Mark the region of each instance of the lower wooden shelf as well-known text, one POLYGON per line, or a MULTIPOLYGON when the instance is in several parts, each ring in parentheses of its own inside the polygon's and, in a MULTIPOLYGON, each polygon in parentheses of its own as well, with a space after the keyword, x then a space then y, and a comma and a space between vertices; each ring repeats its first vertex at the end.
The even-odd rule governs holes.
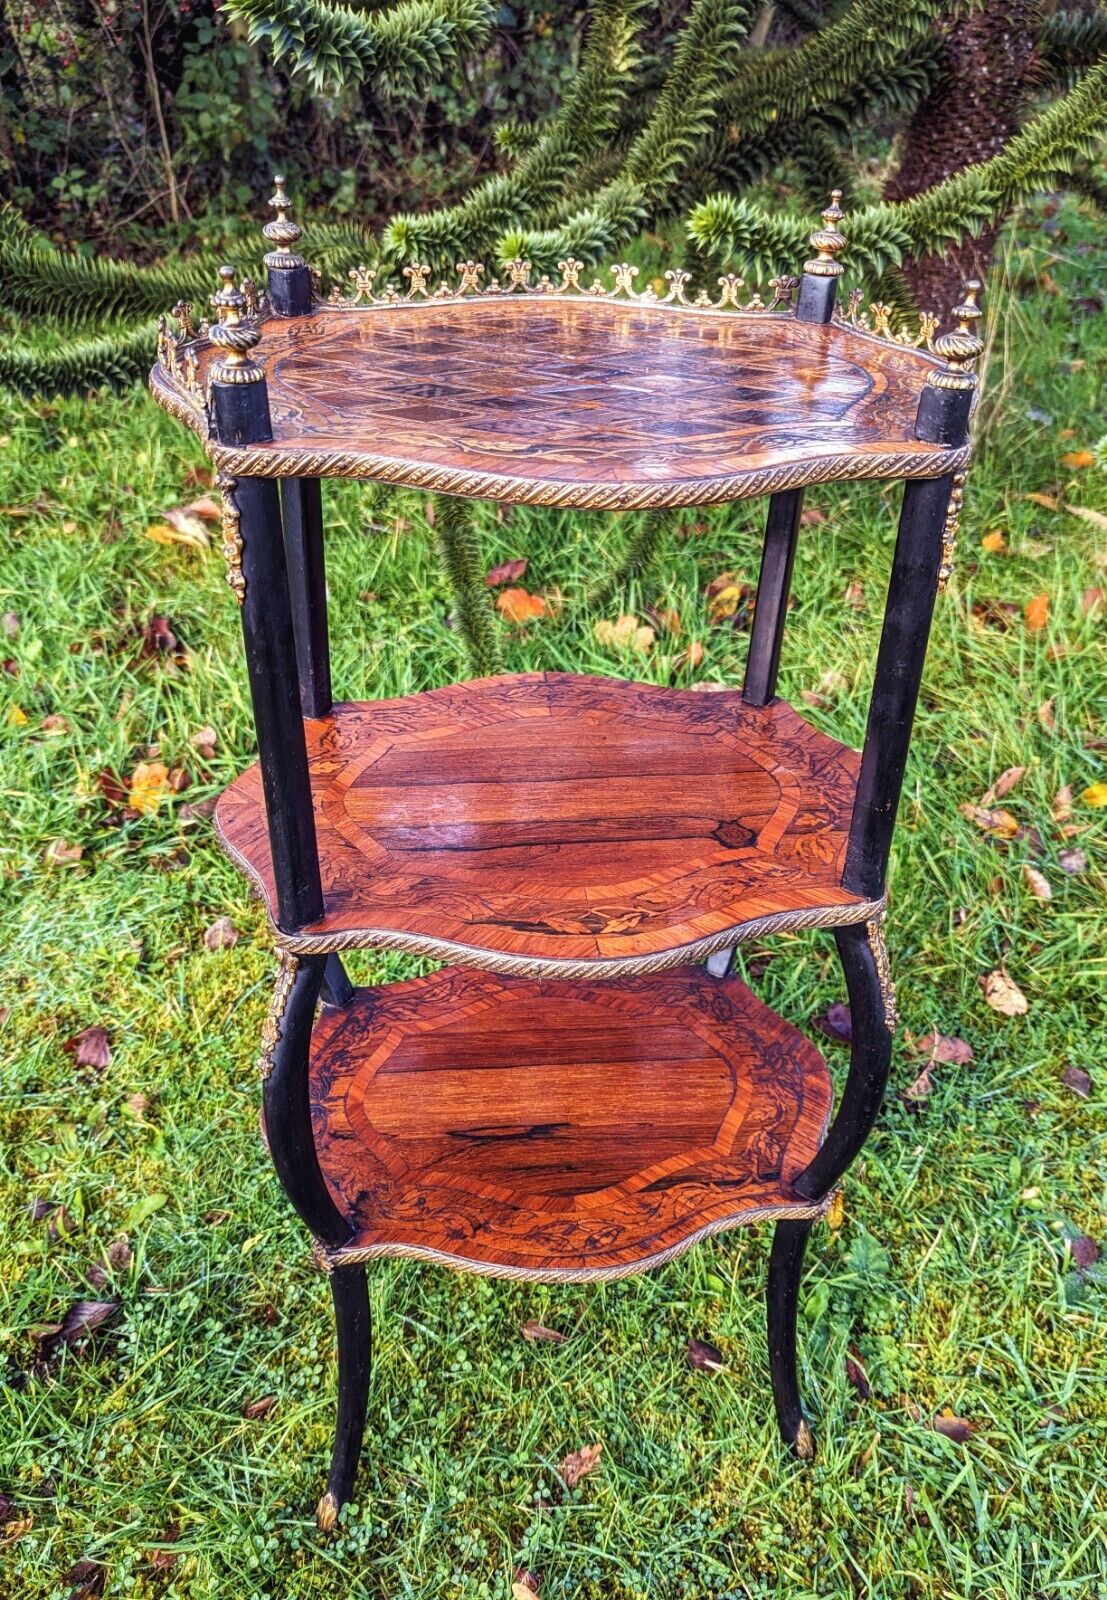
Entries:
MULTIPOLYGON (((782 929, 864 921, 877 905, 843 888, 841 879, 859 764, 857 753, 815 729, 782 700, 760 709, 745 705, 739 692, 702 693, 570 674, 516 674, 461 683, 402 699, 336 706, 332 714, 306 723, 325 915, 285 941, 303 954, 377 945, 532 976, 591 978, 650 971, 697 959, 738 940, 782 929)), ((229 854, 255 880, 273 917, 276 903, 259 767, 237 778, 217 803, 216 828, 229 854)))
POLYGON ((356 1231, 349 1245, 328 1254, 335 1264, 391 1255, 428 1258, 477 1273, 530 1279, 579 1281, 623 1275, 660 1264, 707 1234, 750 1221, 818 1216, 824 1207, 798 1198, 790 1185, 818 1150, 832 1102, 828 1072, 818 1049, 735 979, 715 981, 700 967, 682 967, 654 977, 591 984, 523 979, 452 967, 411 982, 357 991, 349 1006, 321 1011, 312 1041, 311 1096, 316 1148, 329 1191, 356 1231))

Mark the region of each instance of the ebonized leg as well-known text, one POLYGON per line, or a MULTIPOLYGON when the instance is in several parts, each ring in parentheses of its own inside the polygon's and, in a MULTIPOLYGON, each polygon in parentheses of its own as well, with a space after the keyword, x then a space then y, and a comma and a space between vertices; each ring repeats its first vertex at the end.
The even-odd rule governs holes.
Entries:
POLYGON ((780 1221, 775 1227, 768 1274, 767 1303, 768 1353, 772 1388, 779 1429, 784 1440, 802 1460, 811 1460, 814 1455, 814 1438, 803 1413, 799 1392, 797 1365, 796 1329, 799 1283, 806 1244, 812 1225, 811 1221, 780 1221))
POLYGON ((758 707, 765 706, 774 698, 804 493, 802 488, 771 495, 742 696, 746 703, 758 707))
POLYGON ((371 1366, 371 1322, 365 1266, 354 1265, 334 1269, 331 1278, 338 1346, 338 1394, 336 1432, 327 1487, 317 1509, 317 1520, 321 1531, 328 1532, 335 1526, 341 1506, 351 1499, 363 1441, 371 1366))
POLYGON ((282 482, 282 506, 286 561, 301 701, 304 715, 313 718, 326 716, 332 707, 321 492, 320 480, 292 478, 282 482))
POLYGON ((343 1008, 351 1002, 355 992, 339 956, 332 951, 326 958, 322 987, 322 998, 325 1005, 343 1008))
POLYGON ((838 1181, 862 1148, 881 1106, 890 1068, 892 1029, 895 1024, 895 1009, 881 922, 873 921, 836 930, 834 935, 846 982, 852 1028, 850 1067, 839 1105, 826 1137, 814 1159, 795 1181, 795 1192, 808 1199, 821 1199, 838 1181))

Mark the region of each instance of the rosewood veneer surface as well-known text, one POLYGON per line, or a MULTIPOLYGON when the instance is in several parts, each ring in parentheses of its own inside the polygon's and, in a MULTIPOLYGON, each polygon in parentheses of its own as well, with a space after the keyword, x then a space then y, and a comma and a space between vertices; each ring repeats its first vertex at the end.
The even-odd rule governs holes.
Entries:
MULTIPOLYGON (((267 376, 273 439, 250 447, 250 471, 261 475, 356 476, 529 503, 623 506, 728 500, 793 481, 815 482, 844 477, 937 476, 948 469, 949 450, 914 437, 918 397, 934 358, 843 326, 800 323, 789 314, 748 315, 654 307, 599 299, 507 297, 344 310, 321 307, 302 317, 264 320, 256 358, 267 376), (757 476, 792 469, 800 475, 769 485, 757 476)), ((158 367, 152 377, 155 395, 171 405, 173 386, 158 367)), ((198 369, 202 383, 216 351, 201 344, 198 369)))
POLYGON ((503 1275, 575 1278, 614 1276, 661 1261, 710 1231, 772 1215, 811 1216, 822 1209, 793 1195, 790 1184, 816 1152, 828 1115, 832 1092, 825 1064, 815 1047, 735 979, 718 982, 700 968, 682 967, 655 977, 592 985, 518 979, 453 967, 411 982, 358 991, 348 1007, 323 1009, 312 1042, 311 1097, 316 1146, 329 1191, 356 1234, 332 1259, 397 1254, 436 1256, 475 1270, 503 1275))
MULTIPOLYGON (((306 727, 325 906, 323 918, 299 931, 303 950, 378 945, 554 976, 578 976, 584 962, 602 978, 604 963, 644 962, 698 945, 778 914, 794 914, 803 922, 859 920, 867 904, 840 884, 859 755, 811 727, 785 702, 749 708, 737 692, 697 693, 611 679, 552 673, 501 676, 452 685, 413 697, 341 706, 306 727)), ((258 765, 237 778, 217 802, 216 827, 227 850, 260 887, 272 917, 276 904, 258 765)))

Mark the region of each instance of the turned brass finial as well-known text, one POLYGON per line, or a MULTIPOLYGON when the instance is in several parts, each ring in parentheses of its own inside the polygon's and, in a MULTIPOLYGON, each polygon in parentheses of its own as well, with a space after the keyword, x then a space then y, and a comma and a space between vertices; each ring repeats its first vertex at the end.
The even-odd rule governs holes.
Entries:
POLYGON ((983 314, 977 302, 982 286, 977 279, 966 281, 964 301, 952 309, 958 323, 954 330, 937 338, 934 344, 934 351, 945 359, 947 365, 943 371, 932 374, 928 380, 932 386, 951 389, 974 389, 977 383, 974 366, 984 347, 975 326, 983 314))
POLYGON ((237 286, 234 267, 225 264, 218 270, 223 286, 210 300, 220 317, 210 328, 210 340, 224 353, 213 365, 211 374, 213 381, 225 383, 252 383, 264 380, 264 372, 252 361, 251 352, 260 340, 260 332, 254 323, 244 320, 243 314, 247 308, 247 298, 237 286))
POLYGON ((284 175, 274 175, 274 192, 268 203, 276 213, 275 219, 266 224, 263 229, 263 236, 276 247, 263 258, 266 267, 286 270, 302 267, 306 264, 303 257, 296 253, 293 248, 302 236, 302 229, 286 215, 290 207, 290 202, 286 192, 284 175))
POLYGON ((840 205, 841 190, 833 190, 830 204, 822 213, 823 227, 812 232, 809 243, 817 251, 816 256, 804 264, 804 272, 813 276, 828 277, 837 277, 844 271, 843 265, 835 258, 846 246, 847 240, 837 227, 844 215, 840 205))

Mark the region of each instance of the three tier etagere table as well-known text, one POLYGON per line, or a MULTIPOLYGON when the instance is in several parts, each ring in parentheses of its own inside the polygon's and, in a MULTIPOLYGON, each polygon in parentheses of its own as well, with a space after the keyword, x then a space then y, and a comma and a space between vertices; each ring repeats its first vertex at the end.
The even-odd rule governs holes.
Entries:
POLYGON ((738 278, 689 300, 687 273, 669 272, 667 294, 634 290, 635 268, 615 266, 613 287, 586 286, 573 259, 552 280, 513 260, 498 281, 472 261, 435 289, 426 266, 406 266, 404 288, 354 270, 351 292, 319 301, 278 179, 263 297, 223 267, 214 323, 194 326, 188 305, 163 325, 151 386, 158 401, 199 435, 220 476, 228 575, 241 615, 260 759, 220 797, 215 824, 224 846, 265 898, 280 965, 262 1044, 265 1132, 273 1163, 331 1281, 340 1349, 337 1435, 319 1522, 329 1528, 352 1491, 365 1420, 371 1350, 365 1262, 406 1254, 472 1272, 544 1281, 610 1278, 660 1265, 706 1235, 746 1222, 775 1222, 768 1286, 769 1361, 779 1429, 801 1457, 814 1449, 798 1394, 795 1335, 798 1279, 808 1233, 871 1129, 886 1084, 896 1010, 884 939, 885 875, 934 601, 952 558, 975 384, 977 285, 970 285, 955 332, 892 337, 886 307, 834 309, 844 240, 835 196, 800 278, 777 278, 771 300, 740 303, 738 278), (390 701, 344 704, 331 699, 320 479, 335 475, 530 505, 622 509, 693 506, 768 494, 768 516, 744 686, 712 695, 560 672, 497 675, 390 701), (816 731, 775 690, 805 484, 902 478, 903 504, 862 752, 816 731), (833 1118, 831 1079, 815 1046, 727 973, 738 941, 802 927, 834 930, 854 1027, 848 1076, 833 1118), (354 989, 338 953, 372 946, 415 952, 450 964, 416 981, 354 989))

